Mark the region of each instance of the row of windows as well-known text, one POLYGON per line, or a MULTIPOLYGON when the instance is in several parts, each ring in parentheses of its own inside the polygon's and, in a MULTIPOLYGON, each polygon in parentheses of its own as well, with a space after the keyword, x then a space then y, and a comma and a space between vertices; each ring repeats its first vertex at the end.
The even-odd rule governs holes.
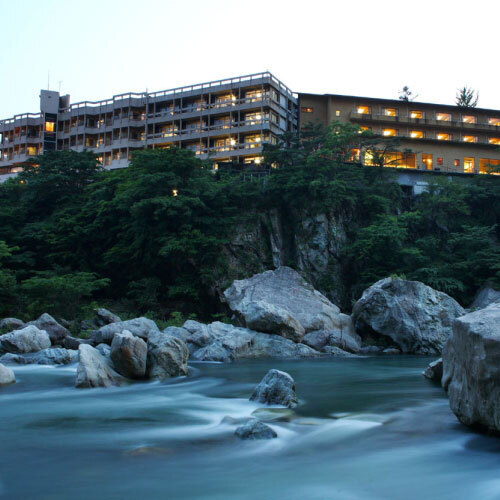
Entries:
MULTIPOLYGON (((437 121, 452 122, 452 114, 444 112, 429 112, 427 114, 427 118, 433 118, 437 121)), ((462 123, 473 124, 477 124, 478 122, 477 116, 466 114, 468 115, 462 115, 460 120, 462 123)), ((361 105, 356 107, 356 113, 364 115, 372 115, 372 110, 371 106, 361 105)), ((413 119, 423 119, 426 117, 426 112, 422 110, 411 110, 408 116, 413 119)), ((389 117, 399 117, 399 110, 396 108, 383 108, 383 115, 389 117)), ((488 125, 500 126, 500 117, 488 117, 488 125)), ((301 107, 301 113, 314 113, 314 108, 312 107, 301 107)), ((336 109, 336 115, 337 117, 341 115, 341 111, 336 109)))

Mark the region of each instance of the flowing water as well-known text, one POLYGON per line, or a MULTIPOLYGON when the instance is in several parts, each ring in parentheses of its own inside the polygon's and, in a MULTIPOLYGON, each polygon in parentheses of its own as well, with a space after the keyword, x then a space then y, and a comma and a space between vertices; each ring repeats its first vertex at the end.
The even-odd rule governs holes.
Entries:
POLYGON ((36 366, 14 368, 19 383, 0 389, 0 498, 12 500, 107 499, 223 500, 258 499, 270 500, 443 499, 500 499, 500 439, 475 434, 459 424, 451 412, 442 390, 420 375, 430 358, 398 356, 298 361, 256 361, 231 364, 192 364, 190 377, 163 382, 139 383, 120 388, 102 389, 74 389, 75 365, 60 368, 36 366), (271 423, 279 438, 267 441, 241 441, 233 436, 236 424, 223 417, 244 418, 260 406, 247 400, 254 387, 270 367, 285 370, 295 378, 300 404, 292 421, 271 423))

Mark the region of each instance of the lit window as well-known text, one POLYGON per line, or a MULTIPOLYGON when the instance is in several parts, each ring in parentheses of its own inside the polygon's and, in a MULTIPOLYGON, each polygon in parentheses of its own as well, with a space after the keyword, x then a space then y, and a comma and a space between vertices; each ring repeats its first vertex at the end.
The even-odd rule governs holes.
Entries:
POLYGON ((175 197, 178 196, 178 191, 177 189, 173 189, 172 191, 172 195, 175 197))
POLYGON ((410 117, 414 119, 420 119, 424 117, 423 112, 418 110, 414 110, 410 112, 410 117))
POLYGON ((423 131, 420 131, 414 130, 410 132, 410 136, 411 138, 420 139, 424 138, 424 134, 423 131))
POLYGON ((488 141, 491 144, 500 145, 500 138, 494 137, 490 137, 488 141))
POLYGON ((262 100, 263 94, 261 90, 254 90, 252 91, 248 91, 245 93, 245 97, 248 99, 250 99, 250 102, 258 101, 262 100))
POLYGON ((355 161, 359 162, 360 160, 360 149, 358 148, 353 148, 352 150, 351 148, 349 160, 351 161, 355 161))
POLYGON ((341 111, 340 110, 336 110, 336 116, 339 117, 341 113, 341 111))
POLYGON ((442 157, 438 157, 437 160, 437 165, 442 166, 443 164, 443 159, 442 157))
POLYGON ((462 138, 463 142, 467 142, 472 143, 477 142, 478 139, 477 136, 464 135, 462 138))
POLYGON ((396 117, 397 115, 397 110, 394 108, 385 108, 384 110, 384 114, 385 116, 396 117))
POLYGON ((45 131, 48 132, 54 132, 55 128, 55 123, 53 122, 46 122, 45 125, 45 131))
POLYGON ((489 125, 500 126, 500 118, 489 118, 489 122, 488 120, 489 125))
POLYGON ((473 124, 477 123, 477 118, 474 116, 468 115, 464 115, 462 118, 463 123, 468 123, 473 124))
POLYGON ((357 113, 360 114, 371 114, 371 107, 367 106, 358 106, 357 109, 357 113))
POLYGON ((470 158, 466 157, 465 159, 464 157, 464 172, 467 173, 474 173, 474 158, 470 158))
POLYGON ((451 140, 451 134, 445 133, 437 133, 437 136, 436 136, 438 140, 442 140, 447 141, 451 140))
POLYGON ((451 114, 438 112, 437 114, 436 112, 436 120, 441 121, 451 121, 451 114))
POLYGON ((397 130, 395 129, 383 129, 383 136, 388 137, 392 137, 397 136, 397 130))
POLYGON ((361 126, 359 131, 357 132, 361 134, 362 133, 366 131, 371 131, 372 129, 371 127, 363 126, 361 126))
POLYGON ((28 146, 27 149, 27 154, 30 156, 35 156, 37 153, 37 148, 34 146, 28 146))
POLYGON ((499 175, 498 170, 500 166, 500 160, 496 159, 480 159, 479 162, 479 173, 484 174, 492 174, 499 175))
POLYGON ((456 167, 460 166, 460 161, 459 159, 455 159, 454 162, 454 166, 456 167))
POLYGON ((313 112, 313 108, 311 107, 302 107, 301 110, 301 112, 306 113, 311 113, 313 112))

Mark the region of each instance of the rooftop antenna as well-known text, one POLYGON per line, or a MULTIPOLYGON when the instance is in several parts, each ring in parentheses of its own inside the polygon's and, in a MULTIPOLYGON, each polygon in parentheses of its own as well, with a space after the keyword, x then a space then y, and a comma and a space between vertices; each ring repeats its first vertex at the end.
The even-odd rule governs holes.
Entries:
POLYGON ((59 83, 59 93, 61 93, 61 87, 62 81, 57 82, 59 83))
POLYGON ((50 90, 50 71, 48 71, 47 87, 47 90, 50 90))

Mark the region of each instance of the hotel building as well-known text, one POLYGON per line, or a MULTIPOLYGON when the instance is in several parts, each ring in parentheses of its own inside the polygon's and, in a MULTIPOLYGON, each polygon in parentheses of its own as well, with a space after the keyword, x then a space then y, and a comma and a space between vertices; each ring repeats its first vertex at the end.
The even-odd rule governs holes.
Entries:
POLYGON ((70 95, 60 96, 58 92, 42 90, 40 96, 40 113, 26 113, 0 122, 0 175, 5 178, 18 172, 29 158, 50 150, 90 150, 96 153, 105 168, 119 168, 127 166, 133 151, 146 148, 163 148, 174 146, 190 149, 201 159, 211 159, 215 163, 233 161, 244 164, 260 164, 264 144, 276 142, 278 136, 287 131, 297 131, 297 97, 281 82, 268 72, 222 80, 150 93, 130 93, 118 95, 104 101, 70 104, 70 95))
MULTIPOLYGON (((330 94, 324 95, 299 93, 300 119, 300 126, 304 127, 308 123, 319 123, 326 125, 334 121, 356 124, 363 130, 370 130, 376 135, 389 138, 397 138, 397 152, 385 154, 386 165, 393 167, 461 173, 487 173, 490 166, 498 166, 500 162, 500 110, 495 110, 405 101, 330 94)), ((370 164, 371 158, 366 155, 358 160, 365 164, 370 164)))

